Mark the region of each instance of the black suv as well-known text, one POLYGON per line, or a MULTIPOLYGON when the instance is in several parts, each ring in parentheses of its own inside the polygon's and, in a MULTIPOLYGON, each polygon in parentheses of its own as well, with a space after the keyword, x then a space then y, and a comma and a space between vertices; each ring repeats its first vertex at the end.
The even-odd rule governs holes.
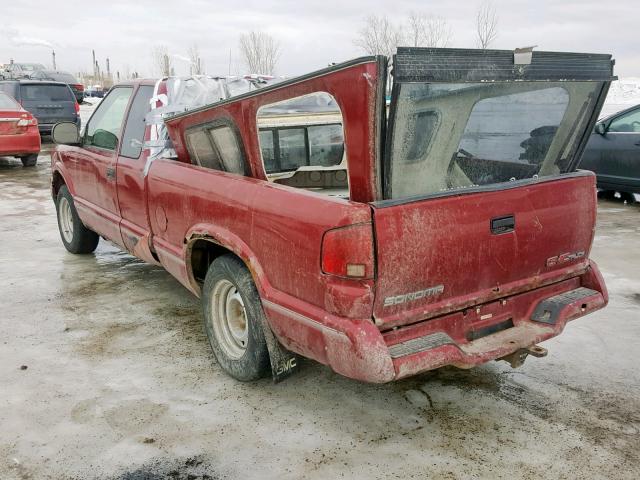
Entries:
POLYGON ((73 92, 67 84, 59 82, 28 80, 9 80, 0 82, 0 90, 15 98, 18 102, 38 120, 38 126, 41 134, 49 134, 56 123, 64 121, 74 122, 80 127, 79 105, 73 92))

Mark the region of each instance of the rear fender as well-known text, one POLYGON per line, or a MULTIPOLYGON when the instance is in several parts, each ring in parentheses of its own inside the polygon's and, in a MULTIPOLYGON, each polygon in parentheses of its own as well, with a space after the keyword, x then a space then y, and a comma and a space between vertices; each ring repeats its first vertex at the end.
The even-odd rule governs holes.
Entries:
MULTIPOLYGON (((198 296, 202 294, 200 286, 195 279, 191 265, 191 256, 193 246, 197 240, 208 240, 232 252, 240 258, 249 269, 257 289, 261 298, 265 298, 264 286, 267 281, 263 271, 255 255, 246 243, 237 236, 226 230, 214 227, 207 224, 198 224, 190 229, 186 237, 185 261, 187 269, 189 282, 198 296)), ((269 353, 273 382, 278 382, 291 375, 297 370, 297 360, 291 352, 284 348, 274 334, 266 314, 262 318, 262 328, 269 353)))
POLYGON ((256 256, 249 246, 241 239, 236 235, 229 231, 213 225, 204 223, 200 223, 195 225, 189 229, 185 237, 185 261, 188 275, 188 279, 194 292, 200 297, 201 295, 201 288, 194 276, 193 270, 191 266, 191 256, 194 243, 198 240, 208 240, 228 250, 238 256, 245 264, 250 271, 255 283, 261 298, 268 296, 268 292, 271 288, 264 272, 256 256))

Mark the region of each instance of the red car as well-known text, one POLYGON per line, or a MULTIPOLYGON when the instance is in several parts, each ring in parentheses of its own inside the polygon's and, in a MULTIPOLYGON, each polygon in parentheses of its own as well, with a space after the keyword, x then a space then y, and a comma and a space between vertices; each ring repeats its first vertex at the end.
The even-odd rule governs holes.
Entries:
POLYGON ((24 166, 36 166, 39 151, 40 152, 41 143, 37 120, 16 101, 10 96, 0 91, 0 156, 14 156, 20 158, 24 166))
POLYGON ((233 377, 247 382, 270 372, 279 379, 296 367, 296 354, 324 363, 342 375, 367 382, 386 382, 447 365, 468 368, 499 358, 518 366, 527 355, 544 356, 545 349, 535 344, 560 334, 568 322, 606 306, 608 297, 602 275, 589 256, 595 228, 596 194, 594 173, 575 170, 613 76, 611 55, 535 52, 526 59, 508 51, 402 48, 395 57, 390 108, 386 109, 387 60, 383 57, 365 57, 187 111, 179 100, 173 116, 168 116, 172 91, 162 82, 141 81, 114 86, 95 111, 80 139, 75 123, 56 124, 51 135, 58 146, 52 157, 52 190, 62 242, 71 253, 91 253, 103 236, 139 258, 161 266, 203 301, 204 328, 219 365, 233 377), (162 140, 166 129, 172 142, 162 140))

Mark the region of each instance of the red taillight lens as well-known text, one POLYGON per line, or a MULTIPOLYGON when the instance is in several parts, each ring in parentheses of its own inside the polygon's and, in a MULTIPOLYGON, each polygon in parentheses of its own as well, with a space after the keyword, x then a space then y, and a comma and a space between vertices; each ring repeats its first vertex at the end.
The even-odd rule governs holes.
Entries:
POLYGON ((80 84, 74 84, 73 86, 79 91, 83 92, 84 90, 84 85, 80 84))
POLYGON ((334 229, 326 232, 323 238, 321 257, 321 266, 324 273, 346 278, 371 279, 374 275, 374 258, 372 225, 368 223, 334 229))
POLYGON ((23 117, 17 122, 17 126, 35 126, 38 124, 37 119, 30 115, 23 115, 23 117))
POLYGON ((78 114, 80 111, 80 107, 77 101, 75 103, 75 112, 78 114))

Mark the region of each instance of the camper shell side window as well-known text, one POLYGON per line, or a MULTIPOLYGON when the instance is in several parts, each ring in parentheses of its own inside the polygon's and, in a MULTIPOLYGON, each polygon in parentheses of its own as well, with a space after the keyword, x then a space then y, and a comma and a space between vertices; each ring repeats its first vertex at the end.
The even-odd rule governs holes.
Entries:
POLYGON ((244 151, 237 130, 231 121, 219 120, 187 129, 185 135, 187 147, 193 164, 206 168, 242 175, 248 175, 244 151))

